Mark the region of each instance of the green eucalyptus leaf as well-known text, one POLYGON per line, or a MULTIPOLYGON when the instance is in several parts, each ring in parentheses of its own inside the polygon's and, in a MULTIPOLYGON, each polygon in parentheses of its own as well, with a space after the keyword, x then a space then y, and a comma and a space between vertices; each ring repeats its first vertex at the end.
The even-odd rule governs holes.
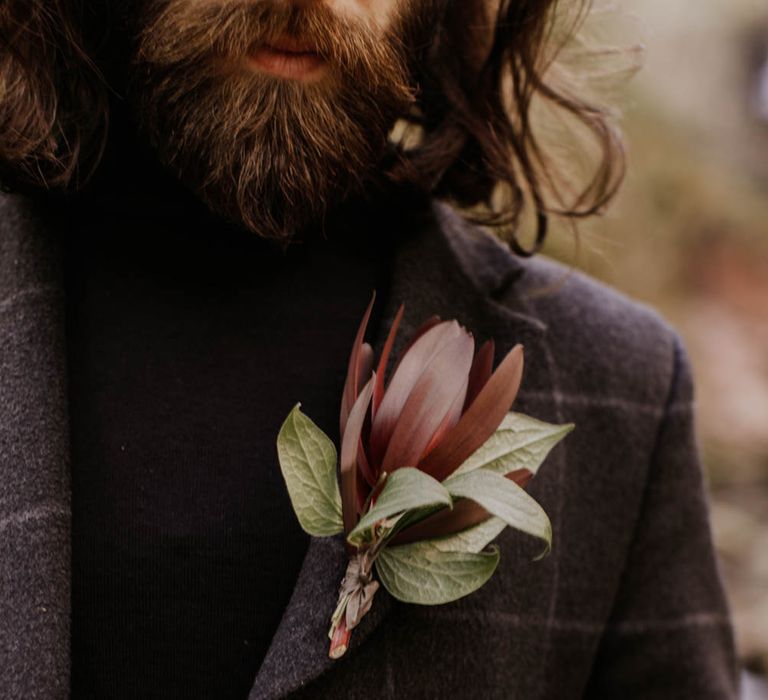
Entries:
POLYGON ((452 499, 445 487, 432 477, 415 468, 408 467, 398 469, 387 476, 384 487, 375 504, 361 519, 353 530, 349 533, 348 541, 353 544, 359 544, 366 541, 368 533, 376 522, 406 511, 436 506, 452 506, 452 499))
POLYGON ((500 557, 498 548, 494 547, 488 552, 475 553, 467 552, 442 552, 420 542, 383 549, 376 560, 377 572, 382 583, 392 596, 403 602, 424 605, 436 605, 448 603, 474 592, 486 583, 495 571, 500 557))
POLYGON ((446 508, 446 503, 437 504, 419 508, 411 509, 401 514, 396 523, 386 536, 387 541, 392 538, 401 531, 412 526, 446 508))
POLYGON ((543 540, 546 544, 546 549, 538 558, 545 556, 551 550, 552 534, 550 520, 541 506, 523 489, 509 479, 484 469, 480 469, 468 473, 450 477, 443 483, 453 497, 471 499, 480 505, 491 514, 501 519, 509 526, 543 540))
POLYGON ((543 422, 520 413, 509 412, 494 434, 457 469, 454 475, 466 473, 482 468, 503 475, 519 469, 525 469, 535 474, 551 450, 568 434, 575 428, 574 424, 556 425, 543 422))
POLYGON ((479 553, 501 534, 508 525, 505 521, 495 516, 491 516, 482 522, 457 533, 443 537, 420 541, 423 544, 428 545, 441 552, 466 552, 479 553))
POLYGON ((334 444, 319 427, 300 411, 300 404, 296 404, 284 422, 278 435, 277 447, 280 466, 295 513, 303 530, 311 535, 320 537, 335 535, 343 530, 341 499, 336 475, 337 455, 334 444))

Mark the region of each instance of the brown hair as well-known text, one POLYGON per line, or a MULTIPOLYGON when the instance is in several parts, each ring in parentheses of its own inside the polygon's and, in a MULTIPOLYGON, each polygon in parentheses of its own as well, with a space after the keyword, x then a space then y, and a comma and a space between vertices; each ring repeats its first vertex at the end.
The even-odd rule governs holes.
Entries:
POLYGON ((108 114, 107 88, 83 46, 80 29, 75 22, 83 10, 70 0, 8 0, 0 5, 0 183, 7 188, 41 187, 50 189, 77 186, 85 182, 99 160, 106 134, 108 114))
MULTIPOLYGON (((615 194, 624 174, 624 155, 621 139, 607 110, 554 83, 549 71, 562 41, 554 41, 555 25, 564 2, 556 0, 496 0, 498 7, 489 17, 488 0, 443 2, 434 40, 417 62, 419 98, 415 109, 407 117, 408 133, 417 137, 402 140, 395 159, 387 164, 387 176, 459 205, 472 219, 511 231, 510 246, 520 254, 530 254, 514 237, 527 202, 539 221, 534 250, 543 243, 548 213, 576 219, 599 213, 615 194), (531 113, 537 101, 552 107, 590 134, 593 168, 585 183, 575 184, 552 159, 532 123, 531 113)), ((0 7, 0 183, 7 188, 75 189, 83 185, 98 164, 107 132, 109 92, 84 44, 84 0, 6 0, 0 7)), ((576 0, 577 11, 570 10, 572 31, 587 12, 588 0, 576 0)))

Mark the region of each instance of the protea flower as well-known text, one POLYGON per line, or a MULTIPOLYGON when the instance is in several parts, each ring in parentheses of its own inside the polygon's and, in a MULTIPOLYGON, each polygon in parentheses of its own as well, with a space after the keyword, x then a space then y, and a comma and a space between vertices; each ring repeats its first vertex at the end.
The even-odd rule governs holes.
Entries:
POLYGON ((574 427, 552 426, 510 411, 521 381, 523 366, 523 346, 516 345, 493 372, 494 340, 488 340, 477 350, 473 336, 456 321, 427 320, 416 333, 386 380, 385 373, 404 310, 399 308, 374 371, 373 349, 363 340, 375 299, 374 295, 360 324, 351 353, 340 412, 341 448, 339 457, 331 440, 295 406, 277 436, 280 464, 296 514, 304 530, 313 536, 328 537, 344 532, 349 561, 329 630, 331 658, 339 658, 347 649, 351 633, 369 611, 380 584, 403 602, 434 605, 450 602, 473 592, 488 581, 499 561, 499 549, 491 543, 507 525, 527 533, 551 546, 551 524, 542 507, 521 488, 544 460, 548 451, 574 427), (339 465, 341 489, 336 478, 339 465))
MULTIPOLYGON (((425 322, 410 342, 386 383, 385 371, 404 310, 401 306, 391 327, 375 372, 373 350, 364 338, 374 301, 374 295, 361 322, 350 357, 340 413, 341 445, 341 488, 345 533, 353 529, 366 504, 374 499, 386 475, 404 467, 415 467, 442 482, 494 433, 510 409, 518 391, 523 371, 523 348, 515 345, 493 372, 494 340, 489 340, 476 350, 474 337, 455 321, 442 321, 436 315, 425 322)), ((401 534, 399 543, 460 531, 489 515, 472 501, 463 501, 463 507, 440 513, 401 534)), ((529 475, 513 473, 507 476, 522 485, 529 475)))

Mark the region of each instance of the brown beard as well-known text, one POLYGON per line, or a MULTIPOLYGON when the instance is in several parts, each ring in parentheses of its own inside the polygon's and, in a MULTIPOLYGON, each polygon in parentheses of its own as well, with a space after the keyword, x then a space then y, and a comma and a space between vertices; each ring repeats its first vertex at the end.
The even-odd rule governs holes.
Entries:
POLYGON ((262 236, 287 241, 308 224, 321 220, 328 209, 363 187, 373 173, 386 148, 388 131, 414 100, 408 63, 407 18, 403 12, 386 32, 339 16, 324 5, 298 6, 284 2, 240 0, 217 3, 166 0, 148 18, 138 34, 138 47, 132 72, 131 89, 143 127, 163 162, 217 213, 262 236), (286 33, 311 43, 326 62, 327 70, 316 82, 285 80, 237 66, 256 45, 286 33))

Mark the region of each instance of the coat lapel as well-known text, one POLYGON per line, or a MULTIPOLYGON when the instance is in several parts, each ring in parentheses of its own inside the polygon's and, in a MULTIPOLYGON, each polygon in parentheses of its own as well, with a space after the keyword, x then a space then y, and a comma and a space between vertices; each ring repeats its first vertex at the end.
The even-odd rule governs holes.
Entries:
POLYGON ((54 228, 41 214, 41 210, 20 198, 0 198, 0 697, 66 698, 69 694, 70 542, 70 493, 68 471, 68 433, 64 362, 64 314, 59 250, 54 228))
MULTIPOLYGON (((405 311, 393 352, 396 358, 412 334, 424 320, 436 314, 445 319, 457 319, 480 341, 493 336, 496 342, 498 362, 516 343, 539 344, 546 329, 544 325, 529 313, 524 301, 512 293, 515 283, 525 272, 522 263, 488 234, 467 225, 448 206, 435 204, 426 216, 409 222, 412 233, 398 249, 393 266, 392 280, 382 318, 382 327, 388 330, 401 303, 405 303, 405 311)), ((377 593, 373 608, 353 634, 350 649, 342 660, 333 662, 328 657, 328 628, 346 563, 342 538, 311 539, 294 592, 250 693, 249 700, 284 697, 305 686, 333 667, 341 668, 354 662, 355 653, 384 621, 395 602, 383 588, 377 593)), ((380 354, 386 333, 381 333, 374 349, 376 358, 380 354)))

